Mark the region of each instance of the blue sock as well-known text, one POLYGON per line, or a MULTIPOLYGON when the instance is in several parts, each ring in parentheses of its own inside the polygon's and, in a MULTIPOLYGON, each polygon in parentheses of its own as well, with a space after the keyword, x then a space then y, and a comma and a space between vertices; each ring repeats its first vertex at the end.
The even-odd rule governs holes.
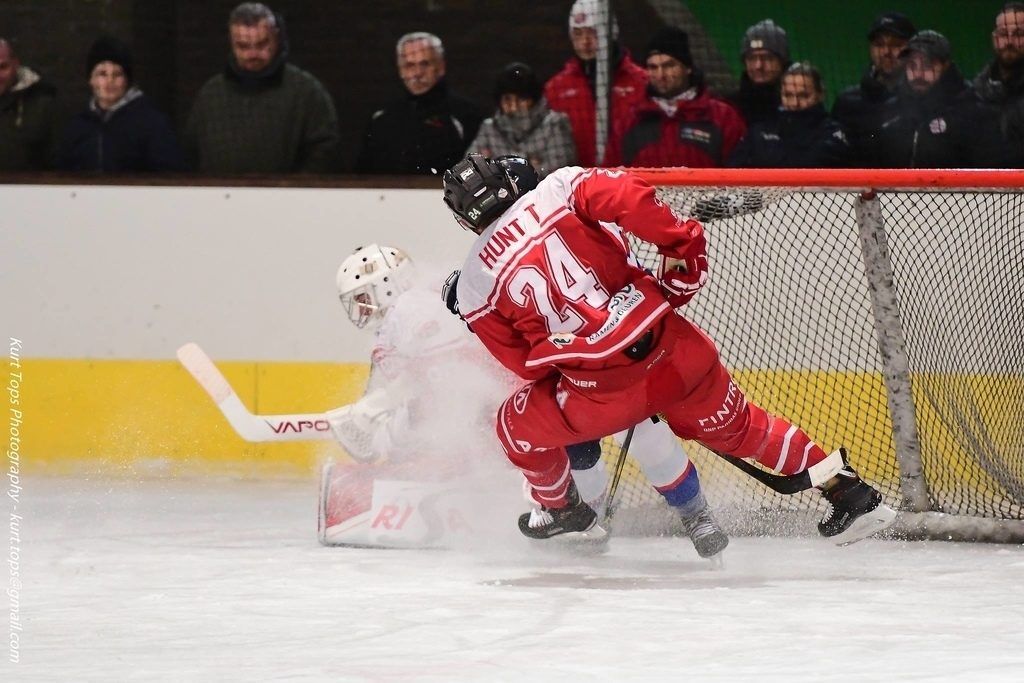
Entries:
POLYGON ((656 488, 670 506, 677 508, 682 515, 689 516, 697 513, 707 505, 701 490, 697 471, 691 462, 680 478, 666 487, 656 488))

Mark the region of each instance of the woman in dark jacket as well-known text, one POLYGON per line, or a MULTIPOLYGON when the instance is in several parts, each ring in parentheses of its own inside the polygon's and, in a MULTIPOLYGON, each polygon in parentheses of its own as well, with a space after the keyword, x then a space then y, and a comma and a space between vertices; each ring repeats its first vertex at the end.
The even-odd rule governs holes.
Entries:
POLYGON ((176 171, 185 170, 183 157, 167 118, 150 103, 139 88, 132 85, 132 62, 130 54, 124 45, 112 38, 102 37, 93 44, 88 56, 87 67, 93 96, 86 110, 76 115, 66 127, 58 152, 57 167, 69 171, 89 171, 115 173, 176 171))
POLYGON ((794 64, 786 71, 781 81, 781 108, 776 119, 753 125, 730 157, 729 166, 753 168, 831 168, 847 166, 850 157, 850 147, 841 125, 829 116, 823 105, 824 93, 820 72, 810 64, 803 62, 794 64))

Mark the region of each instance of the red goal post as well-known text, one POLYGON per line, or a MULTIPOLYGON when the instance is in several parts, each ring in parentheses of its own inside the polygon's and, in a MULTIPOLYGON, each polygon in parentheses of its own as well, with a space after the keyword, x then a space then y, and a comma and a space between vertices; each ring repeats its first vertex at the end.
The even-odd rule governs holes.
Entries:
MULTIPOLYGON (((752 400, 799 423, 828 450, 845 444, 856 467, 902 512, 895 532, 905 536, 1024 542, 1024 172, 1000 170, 951 170, 687 169, 632 169, 657 187, 658 196, 678 212, 703 220, 709 240, 710 284, 681 312, 712 334, 726 363, 752 400)), ((787 497, 772 492, 693 444, 687 444, 709 499, 734 532, 805 533, 823 508, 815 491, 787 497)), ((635 468, 625 474, 619 492, 627 523, 647 530, 652 519, 667 523, 671 518, 635 468)), ((637 241, 633 247, 648 266, 658 265, 654 247, 637 241)))

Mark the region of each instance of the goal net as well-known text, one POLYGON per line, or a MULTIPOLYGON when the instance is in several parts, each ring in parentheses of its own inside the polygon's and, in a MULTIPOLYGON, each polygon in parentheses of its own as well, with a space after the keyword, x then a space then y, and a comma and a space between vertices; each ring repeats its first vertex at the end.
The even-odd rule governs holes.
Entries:
MULTIPOLYGON (((881 490, 888 504, 901 511, 897 532, 907 536, 1024 541, 1024 215, 1024 184, 1016 172, 670 170, 644 172, 657 187, 659 197, 679 213, 703 220, 709 243, 710 282, 681 313, 712 335, 724 361, 751 400, 799 424, 828 451, 845 445, 858 472, 881 490)), ((808 533, 825 506, 816 490, 789 496, 777 494, 693 442, 684 446, 696 465, 708 499, 728 528, 737 533, 808 533)), ((639 532, 669 529, 673 517, 633 462, 627 462, 616 497, 622 528, 639 532)), ((635 253, 653 270, 660 259, 652 245, 635 242, 635 253)))

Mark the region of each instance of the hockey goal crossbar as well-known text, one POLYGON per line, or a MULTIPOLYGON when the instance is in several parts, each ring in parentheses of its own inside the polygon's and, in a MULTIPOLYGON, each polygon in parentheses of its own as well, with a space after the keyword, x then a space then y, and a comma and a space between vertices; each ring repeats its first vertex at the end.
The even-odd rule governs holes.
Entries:
POLYGON ((1024 190, 1024 173, 1018 170, 992 169, 758 169, 694 168, 642 168, 629 170, 656 185, 738 187, 783 187, 809 189, 822 188, 856 190, 898 190, 961 189, 967 191, 996 190, 1024 190))

